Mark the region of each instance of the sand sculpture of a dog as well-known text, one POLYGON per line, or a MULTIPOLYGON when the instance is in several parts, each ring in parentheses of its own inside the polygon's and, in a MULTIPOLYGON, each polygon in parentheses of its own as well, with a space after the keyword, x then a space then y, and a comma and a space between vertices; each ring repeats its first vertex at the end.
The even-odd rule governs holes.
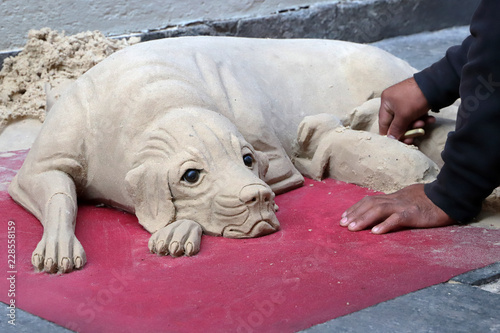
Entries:
POLYGON ((9 190, 12 197, 40 220, 44 228, 43 236, 32 255, 32 263, 36 268, 50 272, 67 272, 86 264, 85 250, 74 235, 78 197, 100 201, 136 214, 141 225, 152 234, 148 245, 152 252, 164 255, 194 255, 199 251, 202 233, 236 238, 257 237, 277 231, 279 226, 275 213, 274 195, 303 185, 303 175, 318 178, 328 176, 369 186, 375 180, 379 186, 391 181, 391 175, 405 173, 409 182, 424 181, 437 173, 437 166, 417 150, 408 148, 402 143, 352 128, 369 126, 363 121, 364 109, 379 109, 376 99, 383 89, 412 75, 414 71, 408 64, 376 48, 343 42, 319 40, 268 40, 216 37, 188 37, 141 43, 116 53, 93 68, 76 81, 50 110, 41 132, 9 190), (382 165, 373 166, 375 156, 382 165), (355 156, 356 163, 345 162, 355 156))

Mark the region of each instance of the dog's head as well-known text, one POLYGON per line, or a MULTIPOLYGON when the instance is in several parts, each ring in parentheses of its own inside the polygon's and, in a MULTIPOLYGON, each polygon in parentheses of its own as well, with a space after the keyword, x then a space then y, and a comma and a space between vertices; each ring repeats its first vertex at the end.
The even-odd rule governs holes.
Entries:
POLYGON ((215 112, 197 109, 170 111, 162 122, 144 133, 134 167, 127 175, 126 179, 128 192, 132 196, 139 221, 148 231, 153 232, 174 221, 183 220, 191 220, 199 223, 207 234, 235 238, 245 238, 262 236, 276 231, 280 228, 275 213, 274 194, 269 186, 262 180, 268 168, 268 159, 264 154, 256 151, 242 136, 234 125, 225 117, 215 112))

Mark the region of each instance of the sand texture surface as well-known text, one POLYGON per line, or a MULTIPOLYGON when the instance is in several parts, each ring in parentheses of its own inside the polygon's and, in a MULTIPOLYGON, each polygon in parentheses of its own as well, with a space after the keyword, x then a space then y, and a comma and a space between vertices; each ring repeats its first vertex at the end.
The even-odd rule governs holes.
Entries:
POLYGON ((16 56, 5 59, 0 75, 0 131, 10 122, 24 118, 34 118, 43 122, 46 114, 46 92, 55 89, 69 80, 75 80, 89 69, 116 51, 139 41, 138 38, 117 40, 107 38, 101 33, 97 31, 92 32, 88 31, 69 36, 47 28, 39 30, 31 30, 28 35, 29 40, 23 50, 16 56))

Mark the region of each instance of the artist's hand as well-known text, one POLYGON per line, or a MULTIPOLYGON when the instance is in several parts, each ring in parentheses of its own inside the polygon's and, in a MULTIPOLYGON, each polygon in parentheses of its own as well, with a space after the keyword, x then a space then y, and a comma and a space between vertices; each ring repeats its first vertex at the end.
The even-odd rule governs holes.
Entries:
POLYGON ((397 192, 387 195, 378 195, 366 197, 351 207, 343 214, 339 225, 346 227, 352 231, 358 231, 372 227, 372 233, 381 234, 404 228, 426 228, 447 226, 456 223, 447 214, 434 204, 425 194, 423 184, 416 184, 407 187, 397 192))
POLYGON ((408 129, 417 128, 421 128, 428 124, 435 122, 435 118, 428 115, 429 107, 426 99, 422 92, 413 78, 409 78, 384 90, 381 97, 381 105, 379 111, 379 131, 381 135, 386 135, 389 137, 397 139, 409 144, 413 143, 413 139, 404 139, 403 136, 408 129))

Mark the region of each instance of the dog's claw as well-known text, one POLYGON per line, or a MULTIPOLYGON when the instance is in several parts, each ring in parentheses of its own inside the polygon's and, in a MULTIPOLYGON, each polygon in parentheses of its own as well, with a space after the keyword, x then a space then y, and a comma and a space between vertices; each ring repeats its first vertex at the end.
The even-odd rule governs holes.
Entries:
POLYGON ((82 268, 86 262, 86 257, 85 252, 81 244, 74 235, 68 240, 64 239, 65 247, 60 247, 61 243, 60 239, 52 240, 49 242, 45 236, 42 239, 38 244, 32 255, 31 261, 36 270, 41 272, 42 271, 49 273, 67 273, 73 270, 82 268), (58 251, 54 250, 59 247, 58 251), (49 257, 45 257, 46 254, 49 257))
POLYGON ((150 253, 155 253, 155 242, 153 238, 151 237, 148 242, 148 247, 150 251, 150 253))
POLYGON ((61 272, 65 273, 71 270, 72 269, 71 264, 70 258, 64 257, 61 262, 59 269, 61 272))
POLYGON ((201 226, 196 222, 189 220, 180 220, 172 223, 155 232, 151 237, 148 243, 151 252, 161 255, 166 255, 170 254, 173 257, 178 257, 184 255, 190 256, 198 253, 201 241, 202 231, 201 226))
POLYGON ((53 259, 51 258, 47 258, 45 261, 45 271, 49 273, 53 273, 56 272, 56 266, 53 259))
POLYGON ((193 253, 193 244, 190 242, 188 242, 185 246, 185 255, 187 256, 191 256, 193 253))
POLYGON ((32 258, 32 263, 35 268, 41 271, 42 269, 43 271, 44 263, 44 258, 42 255, 38 254, 34 254, 32 258))
POLYGON ((74 260, 74 265, 75 269, 79 269, 83 266, 83 262, 81 258, 80 257, 76 257, 74 260))
POLYGON ((155 247, 155 251, 153 252, 155 252, 159 255, 160 255, 164 254, 165 250, 164 251, 164 246, 165 244, 163 240, 160 240, 160 241, 156 243, 155 247))
POLYGON ((174 257, 179 256, 179 252, 178 254, 179 248, 179 243, 175 241, 171 243, 169 247, 169 251, 171 255, 172 256, 174 257))

